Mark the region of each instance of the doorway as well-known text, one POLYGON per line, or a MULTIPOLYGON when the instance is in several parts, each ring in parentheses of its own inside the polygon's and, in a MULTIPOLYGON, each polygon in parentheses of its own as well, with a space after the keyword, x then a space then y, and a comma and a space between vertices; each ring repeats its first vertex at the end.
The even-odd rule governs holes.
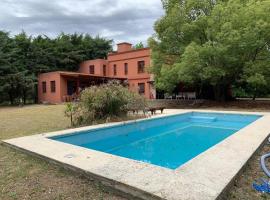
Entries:
POLYGON ((77 85, 76 81, 72 81, 68 80, 67 83, 67 95, 71 96, 72 95, 75 93, 76 93, 77 89, 77 85))

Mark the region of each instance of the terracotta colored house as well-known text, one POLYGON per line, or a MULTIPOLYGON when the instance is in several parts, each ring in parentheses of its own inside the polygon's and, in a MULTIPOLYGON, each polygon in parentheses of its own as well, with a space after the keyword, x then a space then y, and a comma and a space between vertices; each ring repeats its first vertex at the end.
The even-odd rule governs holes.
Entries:
POLYGON ((142 95, 149 99, 155 98, 156 94, 153 84, 153 77, 147 71, 147 69, 150 65, 150 48, 134 49, 132 48, 132 44, 126 43, 121 43, 116 46, 118 47, 116 52, 109 53, 107 60, 103 59, 91 60, 85 61, 81 63, 78 72, 69 72, 59 71, 40 74, 38 78, 38 98, 40 103, 46 102, 51 103, 59 103, 72 100, 70 99, 81 90, 92 85, 100 84, 108 82, 110 80, 117 79, 121 81, 127 81, 129 89, 142 95))

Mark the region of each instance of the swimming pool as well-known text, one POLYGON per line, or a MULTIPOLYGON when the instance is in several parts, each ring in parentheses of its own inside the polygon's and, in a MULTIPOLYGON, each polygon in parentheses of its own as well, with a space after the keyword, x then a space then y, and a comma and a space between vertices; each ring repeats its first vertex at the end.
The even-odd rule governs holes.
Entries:
POLYGON ((51 137, 51 139, 79 146, 86 148, 103 152, 127 158, 144 162, 171 169, 175 169, 182 165, 190 160, 228 137, 261 117, 260 115, 250 115, 232 114, 212 113, 190 112, 188 113, 175 115, 166 117, 151 119, 103 128, 96 129, 73 134, 51 137))

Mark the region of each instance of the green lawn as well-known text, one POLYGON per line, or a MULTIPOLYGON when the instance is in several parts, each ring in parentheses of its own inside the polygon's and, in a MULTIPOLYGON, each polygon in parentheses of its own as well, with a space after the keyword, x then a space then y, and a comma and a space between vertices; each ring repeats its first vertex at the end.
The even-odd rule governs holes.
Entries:
MULTIPOLYGON (((49 200, 54 199, 81 199, 85 200, 104 199, 108 200, 113 199, 124 199, 114 194, 110 193, 98 184, 67 170, 49 163, 40 159, 18 152, 8 147, 0 145, 0 200, 13 199, 36 199, 40 200, 47 199, 49 200)), ((0 140, 28 135, 57 130, 65 129, 69 127, 69 120, 64 117, 64 105, 58 105, 48 106, 37 105, 33 106, 27 106, 22 108, 16 107, 12 107, 0 108, 0 140)), ((254 191, 250 186, 254 180, 264 176, 259 165, 259 156, 266 152, 270 152, 270 144, 267 144, 258 154, 253 157, 244 171, 235 182, 227 195, 226 200, 257 200, 270 199, 270 195, 262 195, 254 191)))
POLYGON ((15 107, 8 107, 0 108, 0 115, 1 129, 0 140, 5 139, 23 136, 39 133, 50 131, 65 129, 70 125, 68 118, 64 117, 64 113, 65 105, 51 105, 47 106, 39 105, 33 105, 35 106, 15 107))
MULTIPOLYGON (((0 145, 0 200, 17 199, 19 200, 24 199, 37 199, 41 200, 46 199, 68 199, 72 200, 79 199, 87 199, 91 200, 98 199, 110 199, 114 200, 123 199, 118 196, 111 194, 106 191, 98 184, 88 180, 62 168, 46 162, 42 160, 16 151, 10 148, 0 145)), ((48 106, 38 106, 27 106, 22 108, 12 107, 0 108, 0 140, 34 134, 44 132, 65 129, 69 127, 69 120, 64 117, 64 105, 48 106)))

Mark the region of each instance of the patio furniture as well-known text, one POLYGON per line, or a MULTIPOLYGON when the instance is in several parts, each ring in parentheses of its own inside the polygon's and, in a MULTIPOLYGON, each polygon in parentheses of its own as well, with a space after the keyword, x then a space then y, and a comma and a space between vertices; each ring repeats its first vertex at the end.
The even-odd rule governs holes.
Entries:
POLYGON ((63 96, 63 101, 66 102, 75 102, 79 101, 79 95, 75 93, 71 95, 67 95, 63 96))
POLYGON ((163 95, 165 96, 165 99, 169 99, 172 100, 173 98, 173 96, 168 94, 163 95))
POLYGON ((196 92, 192 92, 190 93, 189 94, 189 99, 196 99, 196 92))
POLYGON ((63 96, 63 101, 66 102, 72 102, 72 96, 68 95, 64 95, 66 96, 63 96))
POLYGON ((166 107, 148 107, 150 108, 146 108, 144 112, 151 112, 152 115, 156 114, 156 111, 160 110, 161 114, 163 114, 163 112, 165 108, 166 107))
POLYGON ((185 98, 183 99, 188 99, 188 100, 192 99, 196 99, 196 93, 194 92, 188 92, 184 93, 185 98))
POLYGON ((182 93, 178 93, 176 96, 176 99, 184 99, 184 93, 180 92, 182 93))
POLYGON ((146 113, 151 112, 152 115, 156 114, 156 111, 160 111, 162 115, 163 113, 163 112, 165 108, 166 107, 159 106, 157 107, 148 107, 143 110, 143 109, 132 108, 128 109, 128 112, 132 112, 133 114, 137 113, 136 114, 140 113, 138 112, 141 111, 145 114, 148 114, 146 113))

